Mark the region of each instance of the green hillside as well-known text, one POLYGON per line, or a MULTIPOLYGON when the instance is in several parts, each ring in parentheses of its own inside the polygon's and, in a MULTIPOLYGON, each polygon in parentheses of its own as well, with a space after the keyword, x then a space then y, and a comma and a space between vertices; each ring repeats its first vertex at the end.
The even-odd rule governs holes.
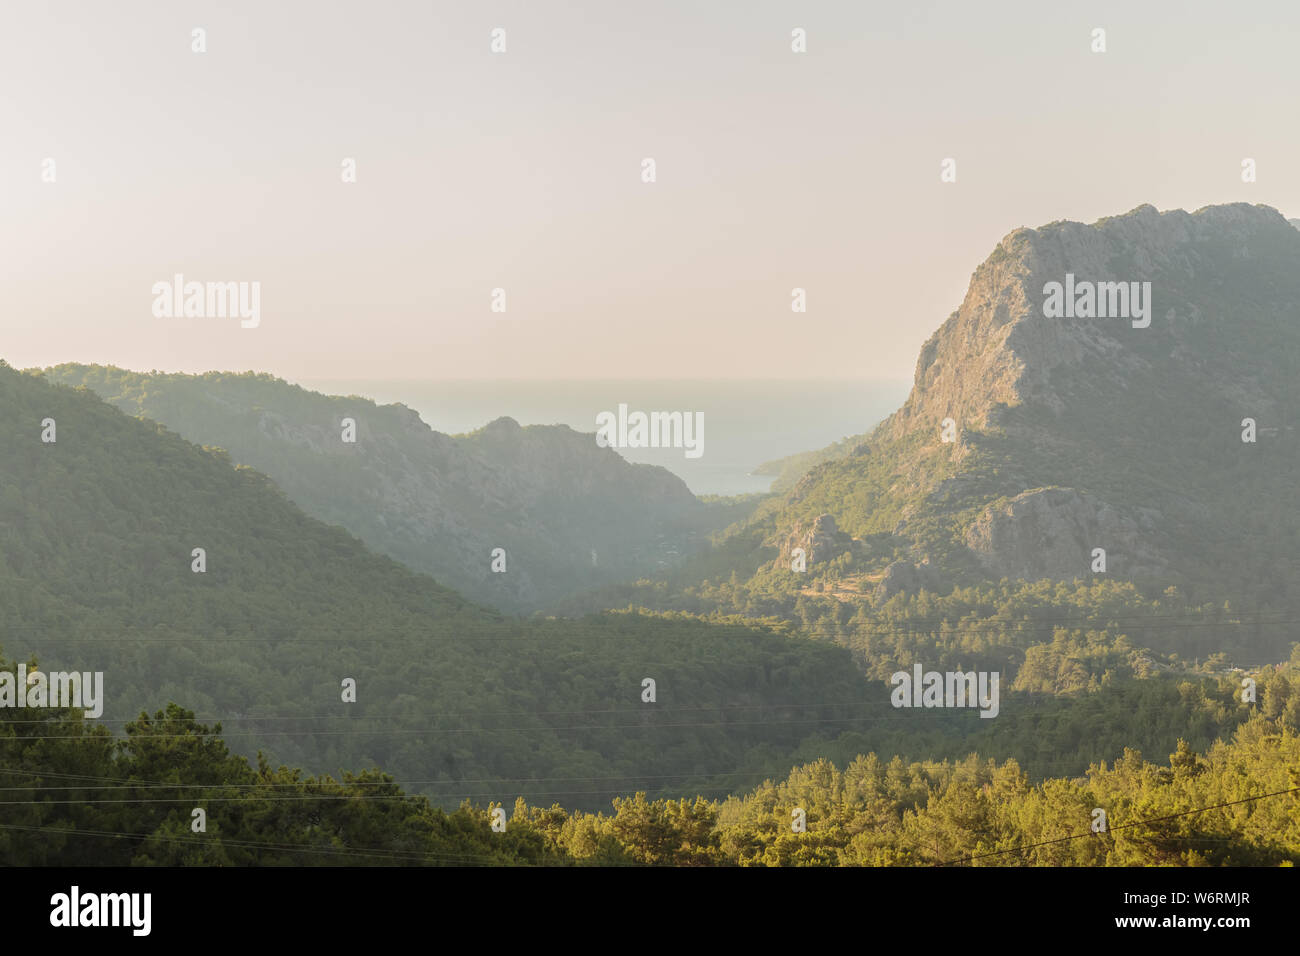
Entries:
POLYGON ((556 801, 469 802, 450 814, 407 792, 381 771, 319 778, 260 762, 253 765, 229 751, 219 732, 176 705, 133 721, 124 740, 67 712, 51 712, 35 732, 0 725, 0 750, 8 756, 9 797, 0 809, 0 855, 11 865, 575 866, 1293 866, 1300 861, 1300 696, 1293 667, 1263 680, 1263 708, 1227 739, 1200 750, 1179 739, 1166 760, 1151 761, 1132 748, 1077 775, 1033 782, 1017 762, 979 759, 909 761, 868 753, 837 763, 817 758, 728 798, 658 799, 641 791, 615 799, 601 812, 576 812, 556 801), (196 809, 205 815, 202 833, 193 829, 196 809))
POLYGON ((200 449, 154 423, 126 416, 89 393, 0 366, 0 599, 5 609, 0 641, 8 657, 35 657, 45 670, 103 671, 107 701, 102 720, 110 727, 175 699, 218 721, 237 750, 326 772, 377 765, 453 806, 465 794, 565 792, 579 805, 604 805, 608 797, 654 777, 663 788, 683 788, 724 766, 788 767, 793 748, 823 722, 875 693, 852 668, 846 651, 793 638, 775 629, 623 614, 568 621, 519 622, 478 607, 388 558, 375 555, 346 533, 305 515, 261 473, 232 465, 226 453, 200 449), (640 700, 645 677, 657 681, 656 703, 640 700), (343 679, 356 681, 356 703, 343 702, 343 679), (192 571, 196 547, 206 551, 206 572, 192 571), (45 419, 55 420, 55 442, 41 441, 45 419))
POLYGON ((194 443, 227 449, 233 460, 269 475, 306 513, 347 530, 373 548, 481 603, 513 613, 535 611, 575 592, 652 572, 705 545, 709 533, 735 520, 735 507, 699 502, 680 479, 658 466, 632 464, 567 426, 521 426, 504 417, 469 435, 449 436, 430 429, 413 410, 401 405, 380 405, 360 396, 324 396, 265 374, 212 372, 201 375, 138 373, 105 366, 61 365, 43 371, 50 381, 87 388, 128 414, 156 420, 194 443), (506 573, 491 570, 494 550, 505 551, 506 573), (355 422, 355 441, 344 441, 344 420, 355 422))

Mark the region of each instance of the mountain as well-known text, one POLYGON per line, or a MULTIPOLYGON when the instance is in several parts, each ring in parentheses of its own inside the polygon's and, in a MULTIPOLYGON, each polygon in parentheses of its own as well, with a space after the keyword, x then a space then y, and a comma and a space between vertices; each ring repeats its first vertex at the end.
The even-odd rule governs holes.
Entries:
MULTIPOLYGON (((708 616, 733 614, 789 622, 811 636, 851 648, 857 665, 877 680, 913 666, 997 670, 1007 684, 1029 695, 1113 694, 1120 679, 1199 675, 1227 679, 1241 668, 1271 666, 1291 655, 1299 606, 1290 586, 1300 568, 1300 501, 1297 496, 1300 341, 1300 232, 1269 207, 1238 204, 1162 213, 1149 206, 1089 225, 1064 221, 1008 234, 974 273, 963 303, 922 347, 911 392, 903 407, 867 434, 834 445, 786 491, 765 501, 708 549, 660 575, 575 598, 564 605, 568 612, 629 605, 708 616), (1127 318, 1087 318, 1087 287, 1123 302, 1110 282, 1136 283, 1138 309, 1127 318), (1079 294, 1077 318, 1055 309, 1067 286, 1079 294)), ((1006 734, 980 751, 1005 755, 1014 744, 1006 734)))
POLYGON ((501 418, 471 434, 453 437, 432 430, 413 410, 399 404, 381 406, 365 398, 321 395, 264 374, 142 374, 104 366, 63 365, 43 370, 49 381, 87 388, 129 414, 154 419, 197 444, 225 448, 236 462, 264 471, 307 513, 348 530, 370 547, 434 578, 476 601, 510 612, 534 611, 574 592, 651 572, 704 545, 708 533, 736 519, 730 508, 700 503, 680 479, 659 466, 633 464, 565 425, 520 427, 512 418, 501 418), (505 573, 492 571, 494 549, 503 549, 505 573), (355 422, 355 442, 343 441, 345 418, 355 422))
MULTIPOLYGON (((84 389, 69 388, 0 363, 0 639, 5 657, 50 671, 101 672, 104 691, 102 723, 111 727, 177 700, 218 726, 239 751, 326 772, 378 765, 439 802, 554 795, 587 806, 606 805, 609 795, 647 784, 667 792, 707 785, 719 768, 765 774, 790 765, 793 749, 816 729, 831 726, 869 698, 868 686, 843 650, 791 637, 782 629, 623 613, 573 620, 516 620, 488 611, 299 510, 269 478, 217 450, 200 448, 152 421, 128 416, 84 389), (656 682, 656 700, 643 701, 646 677, 656 682)), ((54 719, 32 709, 12 717, 23 742, 49 732, 54 719)))
MULTIPOLYGON (((831 550, 867 580, 896 582, 886 593, 993 579, 1089 579, 1098 574, 1211 594, 1249 595, 1258 602, 1283 599, 1300 556, 1300 518, 1294 478, 1300 440, 1300 233, 1272 208, 1236 204, 1162 213, 1148 206, 1089 225, 1067 221, 1009 233, 975 272, 964 301, 920 350, 912 391, 903 407, 852 448, 841 445, 754 520, 781 564, 817 521, 848 537, 831 550), (1065 289, 1077 281, 1082 306, 1085 283, 1149 283, 1149 326, 1140 315, 1126 318, 1049 317, 1052 282, 1065 289), (1097 548, 1105 549, 1105 571, 1097 570, 1097 548)), ((812 580, 831 555, 824 547, 807 572, 812 580)), ((1137 304, 1145 287, 1125 285, 1137 304)))

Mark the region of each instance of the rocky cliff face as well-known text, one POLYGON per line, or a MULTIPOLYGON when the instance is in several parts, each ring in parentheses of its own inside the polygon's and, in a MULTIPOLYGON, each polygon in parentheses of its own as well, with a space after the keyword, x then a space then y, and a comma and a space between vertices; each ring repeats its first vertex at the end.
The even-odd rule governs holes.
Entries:
POLYGON ((810 523, 798 522, 779 543, 780 550, 776 565, 784 569, 790 568, 795 549, 802 549, 808 568, 815 568, 839 556, 853 547, 853 538, 838 529, 833 516, 829 513, 820 515, 810 523))
POLYGON ((965 543, 993 576, 1026 579, 1047 577, 1067 580, 1081 576, 1081 569, 1091 570, 1099 557, 1105 560, 1105 572, 1130 577, 1153 576, 1167 571, 1167 563, 1151 546, 1147 537, 1158 528, 1162 513, 1140 508, 1135 516, 1126 515, 1107 503, 1071 488, 1029 490, 1003 503, 985 508, 966 530, 965 543), (1098 547, 1104 554, 1093 555, 1098 547))
MULTIPOLYGON (((1090 225, 1068 221, 1009 233, 975 272, 963 302, 920 350, 912 392, 903 407, 869 436, 865 447, 814 468, 792 490, 776 523, 790 532, 813 513, 829 513, 851 535, 891 533, 916 568, 929 558, 953 580, 976 575, 1032 579, 1089 577, 1093 547, 1107 549, 1109 573, 1127 578, 1198 582, 1208 587, 1230 575, 1273 575, 1264 557, 1249 571, 1214 566, 1215 546, 1246 547, 1259 506, 1293 512, 1296 502, 1285 475, 1299 461, 1294 426, 1300 404, 1300 231, 1271 207, 1236 204, 1161 213, 1149 205, 1090 225), (1121 283, 1138 295, 1122 317, 1091 317, 1086 299, 1070 301, 1083 315, 1063 315, 1048 304, 1052 282, 1081 291, 1082 284, 1121 283), (1256 444, 1240 440, 1247 418, 1264 430, 1256 444), (945 418, 956 427, 943 436, 945 418)), ((1293 567, 1292 545, 1279 540, 1274 566, 1293 567)), ((913 575, 895 570, 904 589, 913 575)), ((1112 290, 1109 306, 1124 304, 1112 290)))
MULTIPOLYGON (((917 428, 936 428, 943 418, 952 417, 961 429, 984 427, 995 421, 998 408, 1035 400, 1059 411, 1063 398, 1053 390, 1053 371, 1063 366, 1088 366, 1109 382, 1129 381, 1151 363, 1138 348, 1148 338, 1168 343, 1175 352, 1189 330, 1200 323, 1230 319, 1193 295, 1198 279, 1217 284, 1232 281, 1234 271, 1247 275, 1252 269, 1233 269, 1258 255, 1272 261, 1300 247, 1286 219, 1270 207, 1233 204, 1202 209, 1193 215, 1180 210, 1161 213, 1149 204, 1091 225, 1067 221, 1036 229, 1018 229, 1007 235, 973 275, 963 304, 925 344, 918 359, 913 390, 903 408, 888 423, 888 434, 896 439, 917 428), (1152 327, 1138 330, 1122 319, 1050 318, 1044 315, 1045 284, 1063 281, 1068 272, 1082 281, 1151 281, 1153 306, 1152 327)), ((1195 366, 1197 355, 1174 356, 1195 366)))

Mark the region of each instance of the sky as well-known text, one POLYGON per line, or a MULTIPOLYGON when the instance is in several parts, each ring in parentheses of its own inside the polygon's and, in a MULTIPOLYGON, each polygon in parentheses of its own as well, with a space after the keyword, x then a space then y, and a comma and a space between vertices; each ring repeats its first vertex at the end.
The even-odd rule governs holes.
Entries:
POLYGON ((960 303, 972 272, 1009 231, 1063 219, 1091 222, 1150 202, 1161 210, 1247 200, 1300 217, 1300 124, 1296 124, 1300 4, 1142 3, 589 2, 61 2, 0 4, 0 357, 21 368, 75 361, 174 371, 257 370, 300 379, 910 378, 920 346, 960 303), (155 316, 153 285, 180 273, 187 281, 260 283, 260 320, 254 329, 229 316, 155 316), (793 288, 806 289, 807 312, 791 312, 793 288), (943 159, 956 159, 956 182, 940 182, 943 159), (1257 182, 1241 182, 1244 157, 1256 160, 1257 182), (806 30, 807 53, 791 51, 793 29, 806 30), (505 53, 491 52, 493 29, 505 30, 505 53), (343 159, 355 159, 356 182, 342 182, 343 159), (206 53, 192 52, 194 28, 205 30, 206 53), (1105 29, 1106 52, 1092 52, 1094 28, 1105 29), (505 313, 490 310, 496 288, 505 289, 505 313), (655 160, 655 182, 642 181, 644 158, 655 160))

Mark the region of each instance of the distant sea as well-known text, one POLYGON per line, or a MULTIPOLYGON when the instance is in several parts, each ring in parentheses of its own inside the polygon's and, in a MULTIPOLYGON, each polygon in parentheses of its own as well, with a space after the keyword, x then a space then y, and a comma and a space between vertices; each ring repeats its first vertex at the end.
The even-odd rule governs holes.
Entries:
POLYGON ((910 387, 910 381, 869 380, 765 381, 636 380, 527 381, 314 380, 300 382, 305 388, 329 394, 363 396, 382 404, 401 402, 416 411, 433 429, 454 435, 476 430, 504 415, 524 424, 564 424, 593 436, 599 411, 617 412, 619 403, 627 403, 629 411, 703 412, 704 420, 703 456, 688 460, 682 449, 616 449, 629 461, 660 465, 681 477, 695 494, 735 495, 769 490, 773 477, 751 474, 761 463, 799 452, 818 449, 847 436, 864 433, 903 404, 910 387))

